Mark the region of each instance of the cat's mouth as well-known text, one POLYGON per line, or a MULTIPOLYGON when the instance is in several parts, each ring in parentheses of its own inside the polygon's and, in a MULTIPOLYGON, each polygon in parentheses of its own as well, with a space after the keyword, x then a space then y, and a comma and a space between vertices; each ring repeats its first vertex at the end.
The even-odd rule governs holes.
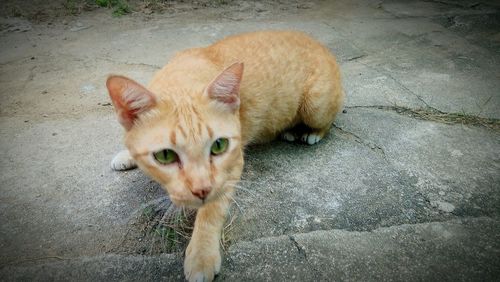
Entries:
MULTIPOLYGON (((182 192, 188 189, 183 189, 171 191, 165 189, 170 199, 176 206, 183 207, 195 208, 196 209, 201 207, 206 204, 211 203, 214 201, 218 201, 221 197, 222 198, 226 190, 226 186, 222 185, 224 186, 218 188, 212 187, 211 191, 207 193, 204 197, 199 197, 192 193, 182 192)), ((167 186, 163 186, 166 188, 167 186)))

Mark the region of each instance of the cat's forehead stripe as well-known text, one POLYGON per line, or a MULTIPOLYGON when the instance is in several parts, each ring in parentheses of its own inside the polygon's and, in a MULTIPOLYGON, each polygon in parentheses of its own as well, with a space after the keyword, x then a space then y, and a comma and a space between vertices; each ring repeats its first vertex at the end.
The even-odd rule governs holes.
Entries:
POLYGON ((171 144, 175 146, 176 144, 176 133, 175 131, 171 131, 170 136, 170 140, 171 144))
POLYGON ((197 117, 199 119, 201 119, 200 115, 196 108, 195 109, 194 105, 191 105, 191 108, 193 112, 197 117))
POLYGON ((185 139, 187 138, 187 134, 186 132, 180 124, 178 124, 177 127, 178 129, 185 139))
POLYGON ((211 127, 207 125, 206 126, 206 127, 208 134, 211 140, 213 137, 213 131, 211 127))
POLYGON ((202 125, 200 121, 198 121, 197 124, 197 128, 198 132, 197 130, 197 135, 201 135, 202 133, 202 125))

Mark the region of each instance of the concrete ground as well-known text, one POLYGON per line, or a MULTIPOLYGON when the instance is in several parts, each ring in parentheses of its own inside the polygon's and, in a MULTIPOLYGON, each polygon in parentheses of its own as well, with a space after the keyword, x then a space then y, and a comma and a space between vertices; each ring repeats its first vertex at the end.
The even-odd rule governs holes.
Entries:
POLYGON ((146 228, 154 216, 143 215, 161 210, 169 202, 161 188, 139 171, 115 172, 108 167, 113 154, 122 148, 122 130, 115 117, 103 83, 108 73, 121 73, 144 83, 179 49, 207 45, 229 34, 264 29, 297 29, 311 34, 338 55, 347 97, 344 109, 326 139, 314 146, 276 142, 246 149, 246 165, 232 222, 226 230, 223 269, 216 281, 438 280, 449 281, 498 281, 500 274, 500 8, 497 1, 275 1, 236 1, 199 8, 182 2, 161 14, 145 9, 127 16, 112 17, 109 9, 88 10, 74 16, 46 13, 47 17, 12 17, 4 13, 0 19, 0 170, 0 280, 60 280, 93 281, 182 280, 182 252, 166 253, 155 240, 154 231, 146 228))

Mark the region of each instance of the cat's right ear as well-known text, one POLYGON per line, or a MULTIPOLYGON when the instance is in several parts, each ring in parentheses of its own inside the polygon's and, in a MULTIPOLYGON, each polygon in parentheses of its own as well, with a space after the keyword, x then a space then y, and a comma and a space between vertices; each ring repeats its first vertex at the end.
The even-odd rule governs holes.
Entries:
POLYGON ((154 94, 136 82, 123 76, 109 76, 106 83, 107 88, 120 122, 125 129, 128 130, 133 126, 135 120, 139 114, 152 108, 157 103, 154 94))
POLYGON ((231 65, 221 72, 209 85, 206 90, 209 98, 215 101, 219 104, 224 106, 232 111, 236 111, 239 107, 240 103, 240 99, 239 90, 242 78, 244 65, 242 63, 238 62, 231 65))

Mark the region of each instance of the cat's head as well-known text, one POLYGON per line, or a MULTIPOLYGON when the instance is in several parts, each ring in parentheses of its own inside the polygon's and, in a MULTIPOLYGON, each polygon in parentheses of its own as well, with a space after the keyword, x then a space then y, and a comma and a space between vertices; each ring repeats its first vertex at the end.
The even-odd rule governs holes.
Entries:
POLYGON ((243 63, 236 63, 227 68, 202 90, 189 96, 184 93, 170 93, 166 90, 167 95, 158 96, 136 82, 121 76, 110 76, 107 81, 107 87, 120 122, 126 130, 125 142, 128 149, 140 168, 161 184, 168 192, 172 201, 178 205, 196 207, 224 196, 239 179, 243 166, 243 157, 239 113, 239 87, 243 71, 243 63), (177 95, 174 99, 167 97, 177 95))

